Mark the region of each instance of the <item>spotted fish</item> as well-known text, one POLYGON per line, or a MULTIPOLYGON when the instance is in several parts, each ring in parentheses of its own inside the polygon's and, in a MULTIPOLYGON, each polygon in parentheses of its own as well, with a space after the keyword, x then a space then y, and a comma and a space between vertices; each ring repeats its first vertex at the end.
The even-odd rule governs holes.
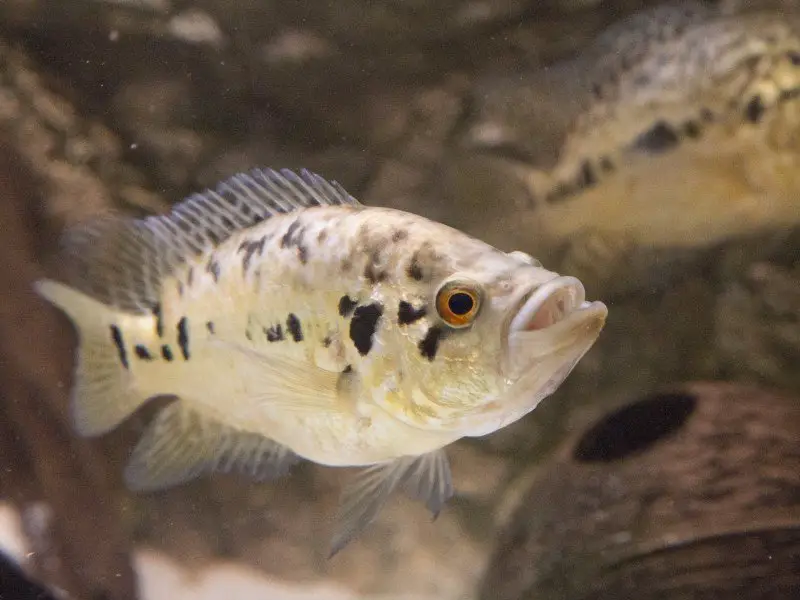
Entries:
POLYGON ((175 206, 171 214, 138 220, 104 216, 65 233, 65 281, 41 280, 36 285, 39 293, 69 316, 79 334, 71 412, 76 432, 92 437, 112 430, 152 397, 167 396, 175 399, 158 413, 135 448, 124 475, 130 489, 142 491, 165 488, 214 471, 238 471, 262 481, 282 476, 301 458, 324 465, 366 467, 344 491, 331 553, 337 552, 373 520, 388 497, 397 489, 405 490, 436 514, 454 492, 444 447, 464 436, 484 436, 519 419, 555 390, 600 334, 608 310, 601 302, 587 302, 579 280, 548 271, 527 254, 507 254, 447 226, 398 210, 363 206, 338 185, 309 172, 257 170, 230 179, 175 206))

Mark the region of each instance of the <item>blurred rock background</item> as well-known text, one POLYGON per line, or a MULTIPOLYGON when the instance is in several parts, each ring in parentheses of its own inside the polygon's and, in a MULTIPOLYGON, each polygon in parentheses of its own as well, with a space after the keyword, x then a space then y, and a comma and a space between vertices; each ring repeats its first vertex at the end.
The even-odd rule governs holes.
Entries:
MULTIPOLYGON (((799 391, 800 337, 800 142, 800 29, 792 0, 660 3, 636 0, 405 0, 324 2, 268 0, 6 0, 0 4, 0 237, 3 258, 0 493, 18 509, 29 548, 24 568, 79 599, 135 597, 136 574, 150 564, 141 552, 158 552, 195 574, 222 560, 245 566, 285 586, 272 597, 460 599, 473 597, 495 538, 537 468, 565 438, 600 415, 662 385, 685 380, 724 379, 799 391), (278 485, 255 485, 236 477, 214 477, 161 494, 134 497, 122 488, 121 467, 147 415, 102 440, 78 441, 65 426, 73 341, 66 321, 32 295, 29 283, 44 271, 60 228, 109 209, 139 214, 162 211, 184 195, 252 166, 305 167, 337 180, 365 202, 408 209, 467 230, 505 249, 530 251, 548 267, 580 276, 590 295, 608 302, 611 316, 599 342, 558 392, 524 420, 483 440, 458 443, 451 452, 458 497, 434 525, 420 508, 398 496, 365 536, 330 563, 324 558, 342 473, 309 465, 278 485)), ((149 579, 139 587, 154 595, 149 579)))

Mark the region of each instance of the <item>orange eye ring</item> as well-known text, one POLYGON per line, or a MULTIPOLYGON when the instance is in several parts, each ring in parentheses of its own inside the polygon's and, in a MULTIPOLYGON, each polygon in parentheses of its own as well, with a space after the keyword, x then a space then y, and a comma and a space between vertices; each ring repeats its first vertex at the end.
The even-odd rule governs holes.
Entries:
POLYGON ((477 315, 480 308, 481 298, 477 288, 461 283, 452 283, 441 288, 436 297, 436 307, 439 317, 449 326, 456 329, 467 327, 472 324, 477 315))

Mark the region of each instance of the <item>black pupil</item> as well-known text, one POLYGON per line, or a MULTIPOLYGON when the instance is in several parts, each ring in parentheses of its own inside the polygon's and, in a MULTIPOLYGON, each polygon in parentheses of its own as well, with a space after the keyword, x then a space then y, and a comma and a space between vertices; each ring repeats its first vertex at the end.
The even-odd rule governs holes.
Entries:
POLYGON ((463 292, 456 292, 449 297, 448 302, 448 308, 454 315, 463 316, 473 310, 474 306, 474 301, 471 295, 463 292))

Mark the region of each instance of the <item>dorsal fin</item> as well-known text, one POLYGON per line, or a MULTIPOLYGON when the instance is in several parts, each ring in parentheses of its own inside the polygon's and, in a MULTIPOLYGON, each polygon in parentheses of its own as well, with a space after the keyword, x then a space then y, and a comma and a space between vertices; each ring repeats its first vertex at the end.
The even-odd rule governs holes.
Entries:
POLYGON ((117 309, 135 313, 148 313, 159 301, 160 287, 164 277, 189 258, 204 252, 224 241, 237 232, 263 221, 272 216, 315 206, 342 205, 361 207, 360 203, 339 185, 305 169, 298 174, 288 169, 280 170, 264 169, 238 174, 222 182, 214 189, 195 194, 176 204, 170 213, 136 220, 117 216, 104 216, 73 228, 65 234, 62 246, 68 259, 68 282, 79 290, 117 309))

